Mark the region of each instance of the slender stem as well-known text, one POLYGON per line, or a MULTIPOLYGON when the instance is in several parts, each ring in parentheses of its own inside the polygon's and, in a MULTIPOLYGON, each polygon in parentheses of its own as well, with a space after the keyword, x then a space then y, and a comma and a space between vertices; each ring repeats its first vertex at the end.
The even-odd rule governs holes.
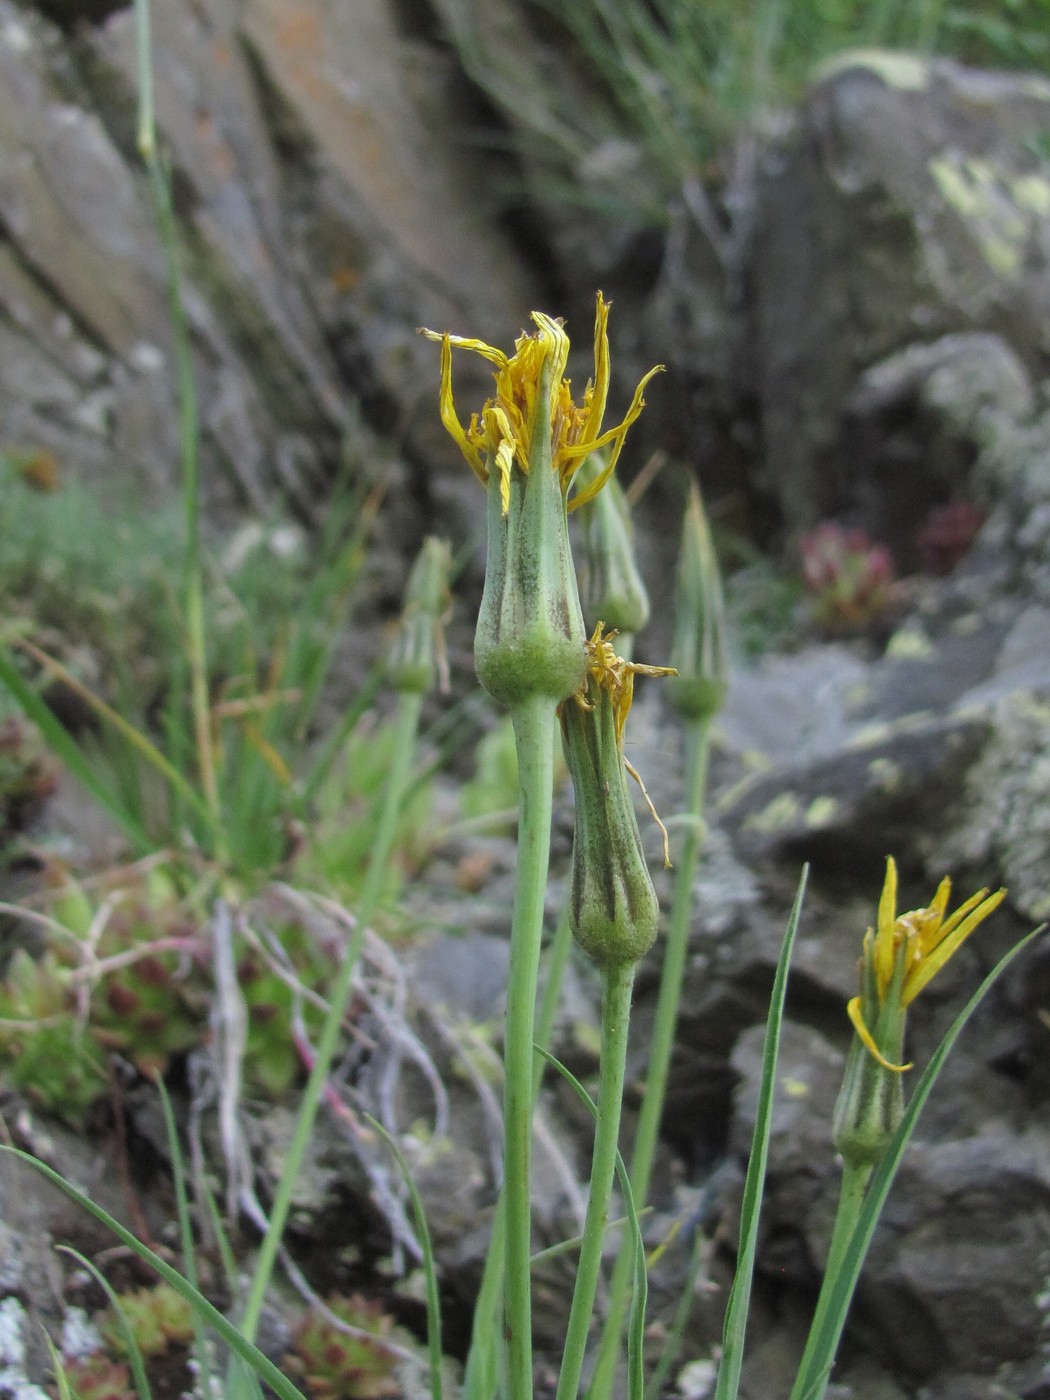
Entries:
MULTIPOLYGON (((474 1313, 471 1344, 464 1375, 463 1394, 466 1400, 489 1400, 494 1391, 491 1376, 485 1377, 483 1371, 492 1365, 491 1346, 500 1311, 505 1260, 504 1198, 501 1191, 494 1214, 492 1233, 474 1313)), ((545 979, 534 1031, 534 1044, 543 1048, 549 1047, 565 969, 572 946, 572 936, 566 907, 562 912, 546 958, 545 979)), ((533 1063, 533 1105, 537 1098, 546 1062, 537 1055, 533 1063)))
POLYGON ((830 1370, 820 1379, 812 1375, 815 1354, 823 1320, 837 1290, 839 1267, 855 1228, 863 1205, 867 1185, 872 1173, 871 1165, 853 1165, 845 1163, 843 1169, 839 1200, 822 1283, 805 1348, 789 1400, 822 1400, 829 1380, 830 1370))
MULTIPOLYGON (((576 1400, 578 1393, 597 1288, 608 1217, 609 1203, 615 1169, 624 1079, 634 967, 633 962, 604 970, 602 987, 601 1060, 597 1121, 591 1171, 589 1198, 556 1400, 576 1400)), ((620 1257, 632 1257, 632 1249, 621 1247, 620 1257)))
POLYGON ((293 1137, 281 1172, 253 1276, 240 1329, 246 1340, 254 1341, 266 1293, 284 1233, 294 1191, 339 1039, 351 990, 353 972, 363 941, 364 931, 377 906, 396 833, 398 819, 415 750, 423 695, 414 691, 400 694, 395 747, 373 848, 373 854, 357 909, 355 929, 329 994, 329 1004, 296 1122, 293 1137))
MULTIPOLYGON (((687 826, 677 868, 647 1074, 631 1162, 630 1179, 636 1208, 640 1211, 646 1206, 676 1029, 680 990, 686 962, 694 880, 702 841, 701 814, 705 797, 711 719, 692 720, 687 732, 686 789, 685 814, 692 819, 687 826)), ((609 1304, 589 1395, 598 1400, 610 1395, 620 1352, 622 1330, 630 1293, 632 1262, 630 1251, 624 1249, 618 1257, 611 1282, 609 1304)))
POLYGON ((512 924, 505 1036, 504 1138, 505 1302, 508 1345, 508 1387, 510 1400, 530 1400, 532 1394, 531 1269, 531 1149, 534 1017, 549 857, 553 776, 552 703, 538 695, 521 702, 512 713, 518 758, 520 799, 516 884, 512 924))

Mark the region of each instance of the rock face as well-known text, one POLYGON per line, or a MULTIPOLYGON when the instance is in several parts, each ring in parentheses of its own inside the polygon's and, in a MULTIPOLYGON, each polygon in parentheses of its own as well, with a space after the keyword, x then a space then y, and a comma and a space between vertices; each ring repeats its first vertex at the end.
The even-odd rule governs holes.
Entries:
MULTIPOLYGON (((754 1397, 787 1391, 807 1318, 792 1311, 817 1285, 834 1209, 838 1175, 829 1139, 831 1115, 850 1033, 844 1007, 855 986, 861 936, 872 922, 886 854, 895 854, 902 870, 901 907, 923 907, 947 870, 959 900, 981 885, 1008 885, 1008 905, 943 971, 912 1009, 909 1055, 922 1065, 979 979, 1018 936, 1046 917, 1050 840, 1042 797, 1050 752, 1045 533, 1019 531, 1018 520, 1036 521, 1047 489, 1046 423, 1015 438, 1014 475, 972 556, 950 580, 925 585, 881 655, 827 645, 768 660, 738 676, 722 718, 712 836, 698 888, 698 925, 686 979, 679 1065, 672 1086, 676 1142, 688 1122, 694 1157, 712 1161, 724 1140, 743 1167, 762 1060, 761 989, 768 989, 796 874, 805 860, 812 870, 793 972, 759 1268, 767 1286, 748 1381, 754 1397), (736 1090, 726 1091, 724 1049, 731 1041, 736 1090)), ((837 1377, 845 1395, 868 1396, 876 1372, 889 1373, 922 1400, 967 1394, 1045 1395, 1047 1382, 1046 1279, 1050 1248, 1045 1009, 1050 999, 1050 955, 1037 943, 983 1003, 951 1057, 907 1155, 859 1290, 837 1377)))
MULTIPOLYGON (((755 1347, 744 1382, 755 1400, 786 1393, 817 1284, 838 1183, 827 1126, 850 1033, 844 1009, 889 852, 899 859, 906 907, 924 905, 947 870, 960 894, 1005 882, 1010 902, 950 964, 912 1013, 912 1053, 925 1058, 984 969, 1050 908, 1050 423, 1035 388, 1050 361, 1050 185, 1042 162, 1050 84, 868 54, 826 73, 767 152, 754 191, 757 232, 746 250, 748 303, 733 303, 696 228, 676 228, 627 350, 644 366, 668 354, 681 382, 720 383, 724 413, 759 417, 761 449, 749 469, 793 531, 831 514, 856 517, 914 563, 914 530, 933 505, 971 495, 990 513, 972 554, 951 578, 917 587, 886 649, 817 643, 739 674, 719 725, 712 802, 667 1120, 664 1174, 701 1189, 720 1283, 732 1254, 736 1181, 748 1146, 768 989, 800 867, 811 864, 810 890, 792 980, 761 1253, 755 1347)), ((382 517, 392 537, 474 488, 464 471, 432 472, 455 457, 436 420, 434 351, 414 334, 420 322, 509 341, 537 293, 514 242, 478 198, 491 167, 455 143, 463 74, 440 41, 458 7, 362 0, 166 0, 154 6, 158 120, 172 164, 207 477, 214 502, 268 510, 279 498, 312 519, 339 457, 350 404, 359 457, 378 451, 405 490, 382 517)), ((62 468, 168 491, 175 477, 178 431, 164 261, 134 140, 134 35, 128 8, 0 2, 0 448, 53 452, 62 468)), ((945 1070, 878 1237, 836 1379, 841 1400, 1050 1395, 1046 1281, 1050 1267, 1050 1145, 1046 1132, 1050 955, 1038 944, 983 1005, 945 1070)), ((479 1059, 451 1106, 454 1150, 438 1130, 405 1144, 430 1202, 447 1292, 470 1300, 493 1196, 491 1066, 479 1059)), ((480 899, 426 885, 414 897, 421 922, 469 929, 471 938, 418 951, 419 999, 461 988, 465 1021, 496 1020, 512 851, 504 842, 497 876, 480 899)), ((315 1194, 302 1200, 302 1239, 321 1252, 347 1195, 364 1211, 383 1155, 355 1153, 335 1134, 315 1194)), ((622 267, 638 229, 617 228, 599 250, 564 216, 548 230, 556 266, 541 292, 599 270, 625 278, 627 306, 643 297, 622 267)), ((658 700, 641 696, 632 721, 657 807, 673 815, 680 782, 673 729, 658 700)), ((566 1233, 577 1161, 555 1133, 548 1156, 549 1231, 566 1233)), ((712 440, 710 395, 676 397, 660 431, 680 445, 712 440)), ((543 69, 514 4, 485 9, 526 76, 543 69)), ((581 970, 562 1057, 590 1073, 588 974, 581 970)), ((472 1061, 425 1010, 429 1054, 451 1081, 472 1061)), ((704 1365, 718 1342, 721 1307, 707 1305, 689 1344, 704 1365)), ((553 1344, 564 1316, 565 1280, 547 1287, 539 1328, 553 1344)), ((22 1293, 39 1254, 13 1276, 0 1223, 0 1288, 22 1293)), ((430 1120, 430 1080, 406 1095, 404 1121, 430 1120)), ((651 1018, 655 961, 638 978, 638 1030, 651 1018)), ((258 1152, 280 1159, 281 1122, 259 1123, 258 1152)), ((104 1175, 96 1151, 68 1158, 89 1185, 104 1175)), ((569 825, 562 811, 554 852, 564 874, 569 825)), ((64 1230, 68 1220, 35 1215, 26 1228, 64 1230)), ((651 557, 667 564, 666 521, 651 557)))
POLYGON ((848 54, 813 88, 784 138, 768 149, 758 185, 756 234, 751 263, 754 288, 754 378, 760 407, 765 481, 792 528, 804 528, 823 517, 853 512, 891 544, 906 543, 931 506, 967 489, 972 458, 994 427, 995 414, 1017 415, 1030 406, 1030 381, 1044 373, 1050 348, 1046 331, 1050 294, 1049 189, 1040 141, 1050 113, 1050 84, 1036 78, 989 74, 899 55, 848 54))
MULTIPOLYGON (((419 461, 441 441, 434 412, 435 354, 414 332, 420 323, 514 335, 529 310, 528 281, 501 233, 478 210, 478 169, 467 166, 453 136, 457 103, 449 63, 383 0, 349 6, 317 0, 291 3, 172 0, 153 9, 157 115, 162 146, 170 155, 208 480, 214 497, 263 510, 282 498, 310 519, 333 476, 352 407, 360 410, 356 447, 372 428, 397 435, 419 461)), ((65 33, 38 11, 5 0, 0 5, 0 418, 3 448, 51 451, 69 469, 169 487, 176 474, 178 429, 164 259, 134 138, 136 73, 133 12, 125 7, 65 33)))

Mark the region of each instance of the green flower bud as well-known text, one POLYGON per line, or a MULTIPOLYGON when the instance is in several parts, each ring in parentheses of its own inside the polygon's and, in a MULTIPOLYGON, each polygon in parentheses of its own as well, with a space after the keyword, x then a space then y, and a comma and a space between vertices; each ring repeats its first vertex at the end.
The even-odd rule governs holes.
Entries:
POLYGON ((670 668, 638 666, 616 657, 599 624, 587 646, 590 664, 585 687, 559 707, 565 751, 574 789, 575 823, 568 918, 575 940, 602 969, 634 963, 644 955, 656 936, 659 914, 657 900, 642 847, 634 806, 627 785, 628 766, 623 756, 623 729, 632 699, 634 674, 667 675, 670 668))
POLYGON ((719 710, 724 700, 728 684, 728 669, 725 610, 720 572, 699 490, 693 482, 686 512, 676 578, 674 631, 672 659, 678 674, 671 684, 668 697, 682 714, 693 719, 709 718, 719 710))
MULTIPOLYGON (((582 550, 578 573, 584 618, 592 627, 600 618, 607 627, 622 634, 636 634, 644 628, 650 616, 649 597, 635 560, 633 527, 626 495, 616 479, 612 478, 598 495, 580 507, 577 517, 581 528, 582 550)), ((600 475, 604 464, 599 454, 594 454, 579 471, 578 480, 584 488, 600 475)))
POLYGON ((880 1008, 874 962, 869 952, 870 940, 866 939, 861 968, 862 993, 858 1000, 871 1019, 879 1056, 874 1055, 858 1034, 854 1036, 848 1055, 844 1078, 832 1119, 832 1141, 845 1162, 852 1166, 874 1166, 879 1162, 903 1115, 904 1109, 902 1056, 905 1016, 900 1004, 900 985, 903 979, 905 956, 903 944, 897 955, 886 1006, 880 1008))
POLYGON ((447 689, 447 667, 444 644, 444 627, 451 601, 448 580, 451 567, 451 555, 448 543, 435 537, 427 537, 413 565, 406 588, 404 607, 387 659, 387 673, 391 684, 397 691, 425 693, 431 689, 438 678, 442 689, 447 689))
POLYGON ((475 666, 481 684, 496 699, 510 708, 533 695, 543 695, 558 703, 583 683, 586 666, 584 626, 569 539, 565 500, 551 464, 549 364, 546 360, 540 373, 528 471, 510 470, 509 483, 499 471, 491 469, 488 484, 488 539, 485 583, 475 636, 475 666))

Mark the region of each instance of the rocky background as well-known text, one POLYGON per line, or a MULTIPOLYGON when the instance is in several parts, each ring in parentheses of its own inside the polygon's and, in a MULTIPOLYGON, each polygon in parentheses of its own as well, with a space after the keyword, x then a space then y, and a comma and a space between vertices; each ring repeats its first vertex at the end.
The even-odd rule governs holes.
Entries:
MULTIPOLYGON (((450 0, 163 0, 154 10, 158 121, 172 164, 202 414, 205 482, 215 520, 285 504, 308 525, 320 519, 348 431, 359 456, 394 482, 380 521, 379 574, 395 582, 427 530, 467 539, 478 507, 474 484, 436 422, 436 353, 415 331, 422 324, 509 344, 533 306, 564 313, 586 347, 595 288, 615 301, 611 330, 621 396, 638 371, 663 361, 627 473, 657 450, 697 473, 716 512, 767 550, 783 550, 823 519, 861 526, 889 547, 909 580, 879 638, 819 640, 740 666, 717 736, 711 810, 653 1240, 676 1218, 687 1226, 654 1283, 657 1319, 671 1306, 695 1230, 706 1240, 704 1278, 677 1394, 701 1396, 720 1324, 772 970, 801 863, 813 869, 791 990, 747 1387, 752 1400, 784 1395, 814 1296, 837 1187, 826 1131, 850 1031, 843 1012, 889 851, 901 864, 905 908, 926 903, 946 870, 960 892, 1006 883, 1010 902, 915 1007, 913 1057, 922 1061, 983 969, 1050 910, 1050 414, 1042 387, 1050 355, 1050 82, 881 52, 847 56, 823 72, 799 105, 750 138, 717 217, 685 187, 668 199, 661 220, 567 209, 513 145, 525 91, 576 78, 571 61, 509 3, 487 7, 479 55, 451 43, 463 8, 450 0), (983 527, 954 536, 938 508, 962 504, 983 527), (500 55, 512 57, 517 87, 482 81, 500 55), (930 561, 930 522, 941 521, 941 552, 930 561)), ((116 504, 132 485, 160 497, 173 488, 178 429, 162 260, 135 142, 133 15, 123 4, 0 1, 0 448, 52 452, 64 472, 104 481, 116 504)), ((1037 946, 978 1011, 924 1119, 875 1243, 833 1393, 871 1400, 1050 1397, 1050 953, 1037 946)), ((498 1015, 510 846, 493 843, 489 881, 469 903, 456 890, 456 850, 431 868, 419 905, 438 912, 410 970, 417 998, 471 1024, 498 1015)), ((430 1201, 457 1346, 480 1262, 491 1177, 483 1093, 453 1094, 451 1146, 415 1163, 430 1201)), ((77 1237, 69 1214, 7 1194, 0 1285, 53 1314, 47 1239, 77 1237)), ((302 1207, 299 1244, 307 1258, 373 1217, 377 1178, 323 1143, 318 1160, 339 1160, 302 1207)), ((638 703, 633 740, 660 811, 676 810, 677 734, 658 695, 638 703)), ((541 1211, 553 1231, 573 1212, 572 1108, 552 1094, 550 1171, 541 1211)), ((659 482, 641 507, 641 542, 659 614, 644 659, 659 660, 667 563, 657 546, 678 496, 659 482)), ((561 1032, 564 1057, 586 1071, 592 989, 582 969, 561 1032)), ((46 1133, 50 1151, 103 1193, 104 1168, 93 1148, 46 1133)), ((553 1270, 539 1332, 555 1336, 566 1280, 553 1270)), ((655 988, 655 962, 638 985, 640 1045, 655 988)), ((592 156, 637 172, 640 152, 614 144, 592 156)), ((259 1124, 258 1152, 279 1151, 280 1122, 259 1124)), ((572 823, 564 809, 555 850, 563 869, 572 823)), ((464 402, 485 386, 463 363, 464 402)), ((432 1055, 452 1053, 431 1027, 432 1055)))

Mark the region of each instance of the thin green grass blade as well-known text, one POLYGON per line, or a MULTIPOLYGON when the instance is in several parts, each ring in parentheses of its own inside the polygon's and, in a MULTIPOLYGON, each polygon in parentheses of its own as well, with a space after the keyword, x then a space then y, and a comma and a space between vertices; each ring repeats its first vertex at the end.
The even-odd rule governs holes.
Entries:
POLYGON ((757 1248, 761 1206, 768 1157, 779 1050, 790 961, 799 924, 809 869, 808 865, 803 868, 776 969, 770 1003, 755 1124, 741 1208, 741 1221, 737 1263, 725 1316, 722 1352, 714 1400, 736 1400, 743 1361, 745 1335, 757 1248))
POLYGON ((644 1400, 658 1400, 663 1393, 666 1379, 680 1352, 682 1341, 694 1305, 696 1284, 699 1276, 703 1251, 703 1231, 698 1227, 695 1232, 693 1246, 682 1292, 656 1366, 645 1388, 644 1400))
POLYGON ((307 1400, 306 1396, 256 1347, 247 1341, 230 1321, 194 1288, 187 1281, 179 1272, 149 1249, 118 1221, 49 1166, 21 1150, 0 1143, 0 1151, 22 1161, 45 1177, 64 1194, 84 1209, 114 1234, 138 1257, 150 1266, 186 1300, 207 1326, 215 1330, 231 1350, 272 1389, 281 1400, 307 1400))
POLYGON ((98 1268, 82 1254, 72 1247, 61 1245, 57 1249, 76 1260, 95 1280, 105 1294, 113 1310, 128 1359, 139 1400, 152 1400, 152 1393, 141 1351, 116 1292, 98 1268))
MULTIPOLYGON (((617 1151, 616 1170, 629 1227, 633 1262, 634 1284, 628 1330, 628 1400, 644 1400, 644 1330, 647 1299, 647 1275, 643 1240, 629 1175, 621 1154, 617 1151)), ((537 1045, 533 1049, 563 1077, 593 1117, 597 1118, 597 1106, 584 1086, 552 1053, 537 1045)))
POLYGON ((64 727, 36 691, 25 679, 7 656, 0 652, 0 683, 6 686, 26 715, 40 730, 46 742, 70 771, 126 835, 141 855, 154 849, 155 845, 145 828, 129 812, 117 792, 102 780, 77 742, 64 727))
POLYGON ((231 1297, 236 1297, 240 1288, 240 1279, 236 1261, 222 1217, 213 1193, 206 1181, 198 1184, 198 1195, 203 1196, 204 1204, 214 1235, 223 1269, 224 1277, 231 1297))
POLYGON ((442 1319, 436 1267, 430 1231, 423 1203, 406 1161, 395 1139, 380 1122, 370 1115, 364 1114, 365 1119, 381 1137, 394 1157, 410 1195, 415 1223, 422 1250, 426 1292, 428 1343, 430 1366, 430 1389, 433 1400, 442 1400, 442 1362, 443 1356, 441 1335, 442 1319))
MULTIPOLYGON (((196 1289, 198 1285, 193 1227, 186 1187, 186 1171, 172 1105, 162 1078, 158 1073, 154 1078, 162 1106, 171 1164, 184 1274, 188 1283, 196 1289)), ((205 1332, 199 1316, 194 1312, 194 1343, 201 1393, 206 1396, 212 1393, 211 1378, 205 1332)))
POLYGON ((1003 956, 985 978, 955 1019, 927 1066, 913 1092, 899 1126, 872 1177, 854 1233, 844 1253, 838 1275, 833 1303, 825 1316, 807 1372, 796 1384, 805 1387, 801 1392, 806 1400, 821 1400, 826 1388, 848 1312, 870 1243, 905 1150, 948 1055, 966 1024, 989 990, 1007 968, 1044 931, 1045 925, 1034 930, 1003 956))
POLYGON ((80 1400, 79 1392, 74 1392, 71 1387, 63 1365, 63 1359, 50 1336, 44 1333, 45 1341, 51 1358, 52 1368, 58 1393, 58 1400, 80 1400))
MULTIPOLYGON (((583 1240, 583 1235, 575 1235, 535 1251, 531 1255, 533 1265, 570 1254, 579 1248, 583 1240)), ((610 1232, 623 1226, 630 1226, 630 1218, 626 1215, 609 1220, 607 1228, 610 1232)), ((652 1207, 647 1207, 647 1211, 651 1211, 652 1207)), ((639 1217, 645 1213, 641 1212, 639 1217)))

